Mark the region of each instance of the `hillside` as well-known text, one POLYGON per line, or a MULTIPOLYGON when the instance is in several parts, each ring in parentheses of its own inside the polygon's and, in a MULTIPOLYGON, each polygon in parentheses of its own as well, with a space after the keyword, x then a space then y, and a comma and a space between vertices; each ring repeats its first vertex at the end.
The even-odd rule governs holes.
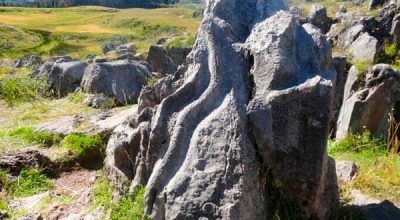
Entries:
POLYGON ((116 9, 97 7, 74 7, 65 9, 40 9, 18 8, 8 8, 0 9, 0 57, 9 57, 18 58, 34 54, 47 56, 60 55, 69 55, 79 58, 85 58, 86 55, 95 54, 101 54, 101 47, 102 43, 116 38, 121 38, 127 42, 132 42, 136 43, 140 51, 147 51, 149 46, 155 43, 159 38, 174 35, 186 36, 187 38, 194 37, 197 31, 199 23, 199 17, 193 17, 194 9, 182 8, 140 9, 116 9))

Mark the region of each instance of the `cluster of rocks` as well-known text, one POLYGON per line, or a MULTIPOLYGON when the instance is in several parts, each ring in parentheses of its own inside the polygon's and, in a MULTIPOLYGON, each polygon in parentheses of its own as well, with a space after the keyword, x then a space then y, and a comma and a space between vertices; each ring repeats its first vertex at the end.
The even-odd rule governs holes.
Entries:
POLYGON ((51 94, 57 97, 63 97, 74 91, 80 90, 87 94, 84 103, 95 108, 110 107, 118 105, 132 104, 137 103, 141 91, 151 77, 155 76, 159 77, 174 73, 185 60, 192 48, 187 48, 169 47, 160 45, 152 46, 147 56, 139 55, 135 56, 136 48, 131 44, 116 46, 115 50, 107 53, 106 57, 96 57, 86 62, 74 59, 68 56, 54 57, 48 59, 44 61, 39 57, 33 56, 15 61, 13 67, 32 67, 34 77, 39 76, 47 78, 51 94), (112 54, 118 54, 114 57, 112 54))

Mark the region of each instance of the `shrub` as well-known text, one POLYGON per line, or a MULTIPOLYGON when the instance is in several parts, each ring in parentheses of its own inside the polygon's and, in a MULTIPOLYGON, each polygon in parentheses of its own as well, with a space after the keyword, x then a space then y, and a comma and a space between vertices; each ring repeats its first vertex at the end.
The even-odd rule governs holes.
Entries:
POLYGON ((83 102, 85 97, 85 94, 81 91, 76 91, 76 92, 68 94, 68 100, 74 103, 78 104, 83 102))
POLYGON ((17 197, 26 197, 35 195, 49 190, 53 188, 53 183, 43 174, 40 171, 36 170, 22 170, 18 178, 13 182, 11 191, 11 195, 17 197))
POLYGON ((5 78, 0 83, 0 98, 4 99, 5 102, 9 105, 13 105, 17 103, 26 102, 30 102, 30 101, 42 98, 47 97, 47 93, 48 91, 49 85, 47 81, 44 77, 34 77, 34 78, 24 74, 25 75, 17 75, 5 78))
POLYGON ((34 128, 30 127, 21 127, 9 132, 8 135, 15 138, 20 138, 27 142, 37 144, 45 147, 49 147, 55 144, 58 144, 62 139, 59 135, 46 133, 47 132, 35 132, 34 128))

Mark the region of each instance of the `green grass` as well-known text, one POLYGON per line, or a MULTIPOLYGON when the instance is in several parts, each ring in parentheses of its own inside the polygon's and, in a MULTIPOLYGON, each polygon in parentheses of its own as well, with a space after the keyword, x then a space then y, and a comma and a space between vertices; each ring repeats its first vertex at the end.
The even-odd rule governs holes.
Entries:
POLYGON ((175 38, 170 42, 167 45, 167 47, 175 47, 188 48, 192 47, 195 43, 196 38, 192 36, 189 36, 185 37, 179 37, 175 38))
POLYGON ((78 158, 85 156, 88 152, 95 149, 95 148, 99 149, 104 148, 104 143, 99 135, 89 136, 81 134, 68 134, 64 139, 61 144, 65 148, 74 152, 78 158))
POLYGON ((16 197, 26 197, 35 195, 40 193, 45 192, 53 188, 53 183, 43 174, 40 171, 36 170, 22 170, 18 178, 13 182, 11 192, 11 196, 16 197))
POLYGON ((58 55, 68 55, 78 58, 83 58, 88 54, 101 54, 101 47, 102 43, 113 37, 123 37, 128 39, 137 45, 140 52, 147 51, 150 45, 154 44, 159 37, 167 37, 173 34, 182 35, 186 32, 193 36, 196 34, 200 22, 200 18, 193 18, 192 15, 196 9, 190 8, 175 8, 141 9, 137 8, 127 9, 112 9, 101 7, 89 7, 78 7, 49 9, 27 8, 0 8, 0 57, 10 57, 17 58, 35 54, 47 56, 58 55))
POLYGON ((136 191, 135 196, 123 195, 117 199, 113 199, 113 193, 114 189, 110 182, 104 177, 100 177, 97 181, 93 191, 93 200, 92 209, 102 206, 106 210, 109 215, 106 219, 121 220, 142 219, 144 211, 144 200, 145 188, 141 187, 136 191))
POLYGON ((69 93, 67 98, 68 100, 69 101, 73 103, 78 104, 82 103, 84 101, 85 95, 82 91, 75 91, 77 92, 69 93))
POLYGON ((347 160, 354 161, 359 167, 359 171, 354 181, 349 184, 345 184, 341 186, 341 193, 344 199, 348 198, 350 192, 354 189, 360 190, 370 196, 380 199, 387 199, 391 201, 400 201, 400 159, 399 155, 391 154, 387 148, 385 142, 380 139, 374 138, 367 132, 363 134, 359 135, 350 134, 345 140, 335 142, 331 141, 328 148, 329 155, 338 160, 347 160))
POLYGON ((62 139, 59 135, 51 134, 44 132, 35 132, 35 129, 31 127, 21 127, 16 129, 9 132, 8 135, 13 138, 19 138, 29 143, 38 144, 36 145, 47 147, 60 143, 62 139))
POLYGON ((0 88, 0 98, 4 100, 8 105, 14 105, 18 103, 27 102, 31 102, 31 101, 46 97, 48 93, 49 86, 47 80, 43 77, 37 77, 33 78, 26 74, 20 75, 14 75, 7 77, 0 82, 1 87, 0 88))
POLYGON ((124 220, 139 219, 143 219, 144 207, 144 199, 145 189, 144 187, 140 187, 136 192, 134 197, 130 196, 124 196, 120 198, 112 205, 111 210, 110 218, 113 220, 124 220))

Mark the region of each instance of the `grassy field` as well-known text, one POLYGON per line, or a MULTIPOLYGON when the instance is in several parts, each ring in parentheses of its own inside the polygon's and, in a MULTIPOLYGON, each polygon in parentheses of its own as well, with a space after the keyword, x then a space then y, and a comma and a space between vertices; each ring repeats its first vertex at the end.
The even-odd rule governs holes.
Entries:
POLYGON ((137 44, 139 51, 146 51, 150 45, 155 43, 158 38, 174 35, 185 35, 194 37, 197 31, 199 25, 200 19, 193 16, 194 9, 188 8, 135 9, 115 9, 100 7, 88 6, 86 7, 77 7, 57 9, 15 8, 0 8, 0 57, 7 57, 16 58, 36 54, 47 56, 58 55, 68 55, 79 58, 83 58, 89 54, 101 54, 101 44, 111 38, 120 37, 137 44))

